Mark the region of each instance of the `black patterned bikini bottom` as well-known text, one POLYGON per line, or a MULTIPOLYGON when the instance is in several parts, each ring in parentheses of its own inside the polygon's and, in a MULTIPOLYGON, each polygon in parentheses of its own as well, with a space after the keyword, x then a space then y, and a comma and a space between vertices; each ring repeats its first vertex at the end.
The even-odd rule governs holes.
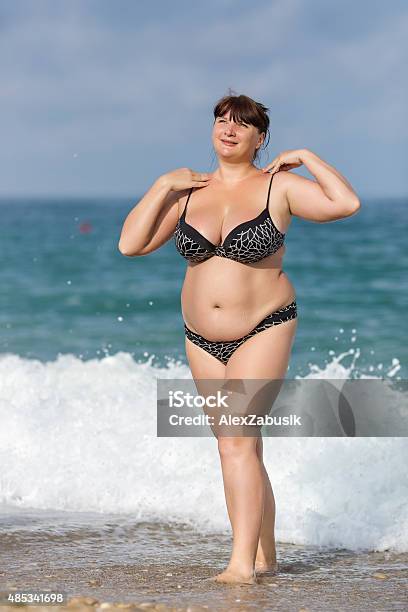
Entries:
POLYGON ((215 357, 225 365, 238 347, 251 337, 260 332, 272 326, 280 324, 297 317, 297 310, 296 299, 290 304, 279 309, 268 315, 247 334, 240 338, 230 341, 211 341, 196 333, 191 330, 184 324, 185 333, 186 337, 196 345, 202 348, 207 352, 215 357))

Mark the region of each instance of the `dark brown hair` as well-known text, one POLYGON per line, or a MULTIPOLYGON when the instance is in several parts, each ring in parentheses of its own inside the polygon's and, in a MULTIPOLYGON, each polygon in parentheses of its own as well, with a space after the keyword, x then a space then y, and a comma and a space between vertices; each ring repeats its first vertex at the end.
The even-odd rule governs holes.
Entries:
POLYGON ((258 129, 260 133, 265 133, 265 138, 262 146, 255 150, 252 162, 255 161, 261 148, 266 148, 269 141, 269 125, 270 121, 267 113, 269 109, 262 104, 245 95, 226 95, 217 101, 214 107, 214 122, 217 117, 221 117, 229 111, 234 122, 240 122, 249 124, 254 126, 258 129), (268 136, 268 142, 265 143, 266 136, 268 136))

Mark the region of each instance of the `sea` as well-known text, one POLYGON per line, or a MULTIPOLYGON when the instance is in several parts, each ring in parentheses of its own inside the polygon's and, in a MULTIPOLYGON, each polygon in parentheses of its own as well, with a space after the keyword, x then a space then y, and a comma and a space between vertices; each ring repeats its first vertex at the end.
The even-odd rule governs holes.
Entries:
MULTIPOLYGON (((379 610, 407 609, 408 547, 408 445, 405 437, 284 437, 264 438, 264 462, 270 477, 277 505, 276 536, 280 574, 245 588, 219 586, 206 579, 228 564, 232 538, 225 504, 221 467, 214 437, 158 438, 156 430, 156 386, 158 378, 192 378, 185 355, 180 293, 186 266, 172 240, 145 257, 125 257, 117 250, 121 226, 138 198, 7 198, 0 200, 1 225, 0 360, 0 591, 49 588, 114 600, 153 602, 167 606, 227 610, 262 609, 359 610, 371 597, 379 610)), ((407 199, 363 199, 359 214, 330 223, 313 223, 293 217, 287 236, 283 268, 296 289, 298 325, 287 376, 291 378, 408 380, 407 308, 408 304, 407 199)))

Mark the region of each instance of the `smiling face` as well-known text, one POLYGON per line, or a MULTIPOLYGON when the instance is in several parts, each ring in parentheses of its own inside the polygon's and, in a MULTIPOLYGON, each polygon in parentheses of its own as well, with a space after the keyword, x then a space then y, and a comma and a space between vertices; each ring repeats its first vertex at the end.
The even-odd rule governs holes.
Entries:
POLYGON ((232 159, 235 161, 249 161, 252 163, 256 149, 261 146, 265 135, 259 132, 258 128, 253 125, 237 120, 237 123, 233 120, 229 110, 224 115, 215 118, 212 135, 213 146, 218 157, 226 159, 232 159))

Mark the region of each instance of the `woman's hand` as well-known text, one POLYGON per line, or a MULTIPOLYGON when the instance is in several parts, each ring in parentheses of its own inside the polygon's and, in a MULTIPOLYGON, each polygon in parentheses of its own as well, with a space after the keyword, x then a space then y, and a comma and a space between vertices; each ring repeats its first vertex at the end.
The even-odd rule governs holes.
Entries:
POLYGON ((208 173, 202 173, 194 171, 189 168, 180 168, 162 175, 160 178, 167 186, 172 191, 177 191, 193 187, 203 187, 208 185, 212 177, 212 175, 208 173))
POLYGON ((280 169, 286 171, 296 167, 302 166, 303 162, 301 158, 304 149, 299 149, 295 150, 287 150, 282 152, 269 164, 261 170, 265 173, 272 169, 271 174, 280 170, 280 169))

